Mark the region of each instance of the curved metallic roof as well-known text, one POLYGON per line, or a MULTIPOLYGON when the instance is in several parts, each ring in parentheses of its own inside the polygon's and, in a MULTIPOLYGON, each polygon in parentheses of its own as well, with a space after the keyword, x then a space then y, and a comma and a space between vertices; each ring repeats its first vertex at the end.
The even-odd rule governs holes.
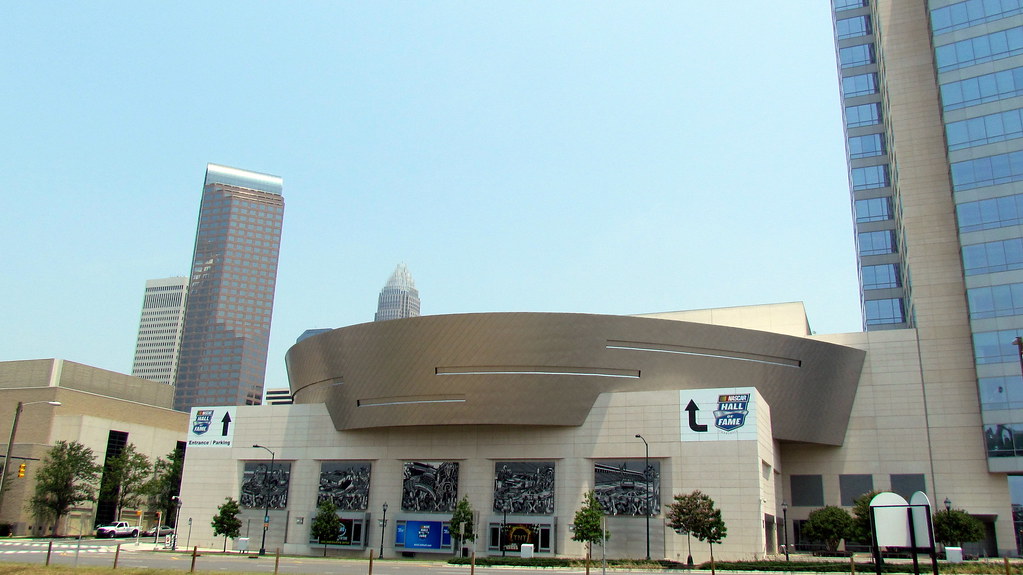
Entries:
POLYGON ((775 439, 836 445, 842 444, 865 355, 863 350, 802 338, 737 328, 642 317, 551 313, 489 313, 420 317, 355 325, 314 336, 294 345, 285 356, 295 403, 325 403, 337 430, 434 425, 510 425, 581 426, 600 393, 755 386, 771 406, 775 439))

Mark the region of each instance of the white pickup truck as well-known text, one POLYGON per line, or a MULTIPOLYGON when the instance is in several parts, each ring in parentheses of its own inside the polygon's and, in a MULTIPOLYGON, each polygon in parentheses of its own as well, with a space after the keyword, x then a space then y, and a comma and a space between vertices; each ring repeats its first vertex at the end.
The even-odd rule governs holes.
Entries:
POLYGON ((132 526, 127 522, 119 521, 97 527, 96 532, 96 538, 137 537, 139 533, 138 528, 132 526))

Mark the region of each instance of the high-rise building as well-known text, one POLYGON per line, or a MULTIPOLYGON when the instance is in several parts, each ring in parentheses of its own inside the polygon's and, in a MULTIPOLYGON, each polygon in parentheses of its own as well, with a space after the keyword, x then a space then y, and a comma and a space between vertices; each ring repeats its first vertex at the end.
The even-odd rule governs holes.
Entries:
POLYGON ((240 405, 259 405, 262 399, 284 207, 281 177, 208 163, 199 215, 177 376, 176 380, 175 409, 187 410, 194 406, 240 405))
POLYGON ((131 375, 171 385, 174 381, 182 332, 188 281, 188 277, 172 277, 170 278, 147 280, 131 375))
MULTIPOLYGON (((1012 342, 1023 334, 1023 2, 975 0, 832 0, 855 222, 865 329, 911 328, 918 331, 922 357, 930 359, 922 373, 928 412, 961 419, 961 433, 976 434, 978 451, 986 448, 987 467, 991 473, 1023 472, 1023 382, 1020 351, 1012 342), (944 372, 945 384, 931 385, 944 372), (980 422, 971 415, 979 403, 980 422)), ((943 437, 933 437, 934 449, 942 450, 943 437)))
POLYGON ((375 321, 381 321, 413 317, 418 317, 420 313, 420 298, 411 274, 405 264, 399 264, 379 294, 378 303, 378 309, 375 315, 375 321))

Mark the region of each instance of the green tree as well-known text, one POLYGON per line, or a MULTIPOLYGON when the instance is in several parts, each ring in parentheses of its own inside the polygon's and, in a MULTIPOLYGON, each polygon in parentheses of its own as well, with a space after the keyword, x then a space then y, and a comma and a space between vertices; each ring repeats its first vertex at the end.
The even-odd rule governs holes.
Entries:
POLYGON ((460 554, 461 548, 463 542, 471 542, 476 539, 475 528, 473 518, 473 510, 467 496, 463 496, 456 506, 450 521, 450 527, 451 535, 456 538, 456 554, 460 554))
POLYGON ((342 524, 340 517, 337 514, 337 507, 329 497, 317 506, 317 515, 312 519, 311 531, 312 537, 323 545, 323 556, 326 557, 327 545, 330 542, 337 542, 342 524))
POLYGON ((802 528, 802 532, 807 538, 824 542, 828 551, 833 552, 837 550, 840 542, 848 536, 852 527, 853 521, 850 515, 845 509, 835 506, 828 506, 814 510, 810 513, 802 528))
POLYGON ((852 511, 852 520, 848 534, 846 539, 860 543, 868 544, 872 541, 870 511, 870 501, 881 491, 869 491, 854 500, 852 511))
POLYGON ((227 540, 236 538, 240 533, 242 522, 237 516, 240 512, 239 502, 228 496, 224 504, 218 506, 218 513, 213 518, 211 525, 213 529, 214 536, 221 535, 225 535, 224 550, 226 553, 227 540))
POLYGON ((712 514, 714 502, 711 498, 698 489, 688 494, 674 496, 674 502, 667 507, 666 514, 666 519, 669 526, 677 532, 687 536, 688 548, 687 564, 693 565, 691 549, 691 537, 700 524, 704 522, 712 514))
POLYGON ((165 518, 165 523, 176 527, 176 504, 173 498, 179 495, 182 474, 183 458, 183 452, 176 449, 167 454, 166 459, 158 457, 152 467, 152 475, 145 487, 145 492, 148 497, 148 503, 151 508, 162 511, 165 518))
POLYGON ((946 546, 959 546, 964 542, 973 542, 983 540, 986 534, 983 523, 962 510, 955 509, 936 512, 933 517, 933 524, 935 539, 946 546))
POLYGON ((96 462, 96 455, 91 449, 76 441, 69 442, 61 440, 51 447, 37 473, 34 493, 26 505, 34 517, 43 522, 52 520, 54 524, 53 532, 56 536, 61 519, 74 507, 82 503, 95 500, 96 484, 101 468, 96 462))
POLYGON ((101 499, 113 501, 116 511, 116 516, 119 520, 125 507, 138 508, 141 504, 146 493, 147 484, 152 468, 150 461, 144 454, 139 453, 133 444, 129 443, 116 457, 110 458, 106 462, 100 490, 101 499))
POLYGON ((592 547, 594 543, 601 544, 610 537, 610 532, 603 529, 602 524, 604 509, 591 489, 586 493, 582 502, 582 507, 576 511, 574 518, 574 531, 572 536, 573 540, 587 543, 587 558, 592 557, 592 547))

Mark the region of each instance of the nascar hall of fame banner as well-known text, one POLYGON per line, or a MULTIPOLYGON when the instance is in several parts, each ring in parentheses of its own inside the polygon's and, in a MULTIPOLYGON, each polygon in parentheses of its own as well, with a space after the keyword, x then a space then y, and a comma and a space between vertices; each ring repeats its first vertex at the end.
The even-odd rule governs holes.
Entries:
POLYGON ((187 447, 232 447, 236 406, 220 406, 218 407, 192 407, 190 414, 187 441, 187 447))
POLYGON ((757 440, 756 404, 758 396, 754 387, 724 388, 680 391, 681 441, 726 441, 757 440))

